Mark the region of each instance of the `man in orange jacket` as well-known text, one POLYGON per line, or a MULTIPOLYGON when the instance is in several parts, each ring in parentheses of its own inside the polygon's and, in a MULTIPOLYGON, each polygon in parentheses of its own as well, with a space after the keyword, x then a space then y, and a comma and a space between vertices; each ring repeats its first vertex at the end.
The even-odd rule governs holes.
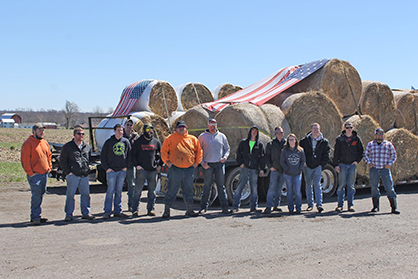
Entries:
POLYGON ((188 135, 186 123, 181 120, 176 123, 176 128, 175 132, 166 138, 161 149, 161 157, 163 161, 168 167, 168 190, 165 196, 165 208, 162 218, 170 218, 170 208, 181 185, 183 192, 183 198, 187 206, 186 216, 191 216, 193 217, 198 215, 193 209, 193 184, 195 169, 202 160, 203 154, 199 141, 194 135, 188 135))
POLYGON ((31 190, 31 220, 36 226, 47 221, 47 218, 41 218, 41 205, 44 193, 46 192, 46 186, 48 175, 52 168, 52 164, 51 160, 52 154, 48 142, 43 139, 45 127, 40 123, 33 125, 32 132, 34 133, 23 143, 21 150, 21 163, 27 175, 27 177, 31 190))

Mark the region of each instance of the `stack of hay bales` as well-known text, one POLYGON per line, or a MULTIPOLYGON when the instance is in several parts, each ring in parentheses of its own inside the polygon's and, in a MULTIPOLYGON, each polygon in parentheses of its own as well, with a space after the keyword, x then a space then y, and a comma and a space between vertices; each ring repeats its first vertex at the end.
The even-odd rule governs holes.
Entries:
POLYGON ((197 105, 199 105, 203 103, 210 102, 214 101, 212 94, 208 88, 204 85, 200 83, 192 83, 191 82, 178 86, 175 90, 179 101, 177 109, 179 111, 186 111, 197 105))
POLYGON ((167 119, 177 108, 178 104, 177 96, 175 91, 171 84, 165 81, 157 80, 152 80, 147 86, 131 110, 132 112, 137 111, 150 111, 167 119))
POLYGON ((242 87, 234 85, 233 85, 230 83, 225 83, 216 87, 212 92, 215 101, 216 100, 217 100, 230 95, 242 89, 242 87))
POLYGON ((361 114, 370 115, 375 121, 379 123, 381 128, 386 131, 394 127, 395 122, 397 113, 396 112, 396 106, 394 97, 392 92, 388 85, 380 82, 372 81, 362 81, 362 93, 360 101, 360 110, 361 114))
POLYGON ((397 110, 397 116, 395 124, 395 128, 405 128, 413 133, 418 134, 418 95, 412 93, 408 90, 393 89, 392 90, 396 104, 397 110))
POLYGON ((283 128, 284 134, 285 137, 291 133, 291 129, 288 121, 285 115, 280 108, 274 105, 268 104, 264 104, 260 106, 260 107, 264 114, 268 124, 270 136, 273 138, 275 137, 275 127, 281 126, 283 128))
POLYGON ((205 109, 200 105, 197 105, 192 108, 187 110, 181 118, 186 124, 187 125, 189 134, 195 135, 197 138, 207 127, 209 118, 214 118, 217 112, 216 113, 209 111, 205 109))
POLYGON ((143 131, 143 125, 146 124, 151 124, 154 128, 154 136, 162 143, 165 139, 171 132, 169 127, 165 119, 164 119, 160 116, 150 112, 143 111, 139 112, 135 112, 130 115, 140 120, 135 122, 133 129, 137 131, 141 135, 143 131))
POLYGON ((177 121, 181 120, 183 116, 186 113, 183 111, 174 111, 171 116, 167 119, 167 122, 172 131, 176 130, 175 129, 175 126, 177 122, 177 121))

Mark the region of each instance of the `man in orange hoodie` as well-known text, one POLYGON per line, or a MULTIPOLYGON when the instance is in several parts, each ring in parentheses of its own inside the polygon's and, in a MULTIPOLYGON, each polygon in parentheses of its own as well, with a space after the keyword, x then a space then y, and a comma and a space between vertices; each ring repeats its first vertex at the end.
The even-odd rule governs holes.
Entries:
POLYGON ((40 123, 33 125, 32 132, 34 133, 23 143, 21 150, 21 163, 27 175, 27 177, 31 190, 31 220, 36 226, 47 221, 47 218, 41 218, 41 205, 44 193, 46 192, 46 186, 48 175, 52 168, 51 156, 52 156, 48 142, 43 139, 45 127, 40 123))
POLYGON ((161 157, 163 161, 168 167, 168 190, 165 196, 165 208, 162 218, 170 218, 170 208, 181 185, 182 188, 183 196, 187 208, 186 215, 194 217, 198 215, 193 209, 193 184, 195 169, 202 160, 203 154, 199 141, 194 135, 188 135, 186 123, 181 120, 176 123, 176 128, 175 132, 166 138, 161 149, 161 157))

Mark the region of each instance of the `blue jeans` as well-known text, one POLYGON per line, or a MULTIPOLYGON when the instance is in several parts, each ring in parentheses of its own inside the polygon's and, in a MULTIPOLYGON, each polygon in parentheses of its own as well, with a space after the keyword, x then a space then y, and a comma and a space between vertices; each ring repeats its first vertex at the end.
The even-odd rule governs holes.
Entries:
POLYGON ((312 169, 307 166, 305 166, 303 170, 304 176, 305 177, 306 191, 307 202, 309 207, 313 207, 314 202, 313 193, 313 188, 315 192, 315 202, 317 207, 322 205, 322 189, 320 183, 322 170, 322 166, 319 166, 313 169, 312 169))
POLYGON ((66 176, 67 188, 66 195, 66 199, 65 210, 66 216, 73 216, 74 207, 75 205, 75 201, 74 196, 78 187, 80 194, 80 201, 81 213, 84 217, 90 214, 90 197, 89 180, 88 176, 84 177, 80 177, 73 174, 66 176))
POLYGON ((296 204, 296 211, 301 211, 302 201, 301 186, 302 178, 302 174, 301 174, 294 176, 283 174, 287 189, 287 196, 288 208, 289 212, 293 212, 294 210, 295 205, 293 204, 296 204))
POLYGON ((44 173, 46 174, 36 174, 31 177, 27 174, 27 179, 31 189, 31 220, 35 220, 40 219, 41 215, 41 206, 42 200, 47 188, 46 183, 47 183, 48 173, 44 173))
POLYGON ((204 181, 204 187, 202 197, 200 204, 201 209, 207 209, 208 205, 209 196, 212 185, 213 175, 215 175, 215 179, 216 185, 218 191, 218 195, 222 210, 228 209, 228 205, 227 196, 225 188, 225 164, 218 162, 216 163, 208 163, 210 168, 207 169, 203 169, 204 181))
POLYGON ((125 181, 127 186, 128 206, 128 207, 132 207, 133 203, 133 198, 135 190, 135 184, 133 183, 135 178, 136 168, 134 167, 128 167, 126 173, 126 177, 125 181))
POLYGON ((112 203, 114 203, 113 213, 117 215, 122 213, 122 202, 121 200, 123 184, 126 176, 126 171, 120 170, 121 171, 114 172, 114 171, 106 173, 107 181, 107 190, 104 205, 104 210, 105 214, 112 214, 112 203))
POLYGON ((193 194, 194 192, 193 187, 193 183, 195 172, 195 168, 192 166, 188 168, 180 168, 173 165, 168 169, 168 190, 165 196, 164 202, 166 206, 171 206, 176 197, 178 190, 182 188, 183 199, 186 204, 193 204, 193 194))
POLYGON ((337 191, 338 199, 338 207, 343 207, 344 200, 345 194, 345 188, 347 188, 347 197, 348 207, 352 207, 353 206, 354 196, 356 191, 354 185, 356 177, 356 169, 357 165, 349 164, 339 164, 340 171, 338 175, 338 187, 337 191))
POLYGON ((270 173, 270 177, 269 190, 268 188, 266 207, 275 207, 280 206, 280 205, 282 190, 284 182, 284 178, 283 174, 282 174, 277 171, 271 171, 270 173))
POLYGON ((156 199, 155 192, 157 177, 157 170, 152 171, 148 171, 144 169, 140 169, 142 170, 137 170, 136 175, 136 181, 135 185, 134 192, 132 207, 132 212, 138 211, 140 200, 145 181, 147 181, 148 192, 147 201, 147 212, 154 210, 155 201, 156 199))
POLYGON ((250 208, 252 209, 256 209, 258 202, 257 182, 258 180, 258 171, 255 169, 249 169, 245 167, 240 169, 240 176, 237 188, 234 193, 233 202, 233 208, 236 209, 240 206, 241 196, 242 192, 246 185, 249 180, 251 193, 250 200, 250 208))
POLYGON ((391 173, 390 169, 382 168, 383 169, 378 169, 374 167, 369 170, 369 171, 371 187, 371 193, 373 198, 380 198, 379 182, 381 177, 386 192, 389 199, 396 198, 396 193, 393 186, 393 182, 391 173))

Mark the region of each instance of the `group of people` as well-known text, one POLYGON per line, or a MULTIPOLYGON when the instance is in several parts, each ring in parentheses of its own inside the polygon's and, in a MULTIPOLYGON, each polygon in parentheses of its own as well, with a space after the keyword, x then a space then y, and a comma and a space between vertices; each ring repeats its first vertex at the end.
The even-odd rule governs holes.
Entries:
MULTIPOLYGON (((141 193, 146 182, 148 187, 147 206, 147 216, 154 216, 155 196, 157 177, 164 163, 168 168, 168 190, 165 196, 163 218, 170 218, 170 209, 180 187, 186 206, 186 215, 191 217, 206 213, 213 179, 215 180, 223 215, 239 211, 242 192, 248 182, 250 186, 250 212, 257 212, 258 200, 257 182, 259 177, 270 171, 270 181, 264 213, 269 214, 273 211, 281 212, 280 203, 283 186, 286 182, 288 211, 299 215, 302 210, 301 186, 303 173, 306 185, 307 211, 313 210, 314 202, 319 213, 323 212, 321 181, 322 168, 330 161, 330 144, 321 132, 319 123, 312 123, 310 132, 299 141, 296 135, 291 133, 285 139, 282 127, 275 127, 275 138, 268 142, 266 148, 259 138, 259 130, 256 125, 249 129, 247 138, 241 140, 236 153, 236 160, 240 168, 239 182, 233 196, 232 210, 230 210, 225 186, 225 163, 230 153, 230 147, 227 137, 217 129, 217 120, 212 118, 208 120, 208 127, 198 138, 188 133, 186 124, 182 119, 176 123, 174 132, 166 138, 163 144, 154 136, 154 126, 145 124, 140 137, 133 129, 133 121, 129 119, 125 122, 125 128, 120 123, 114 126, 114 134, 104 143, 101 153, 101 165, 106 172, 107 188, 104 204, 103 219, 114 217, 129 218, 122 210, 122 190, 125 183, 128 189, 128 208, 134 218, 138 216, 141 193), (196 168, 200 163, 203 169, 204 186, 198 213, 193 208, 193 184, 196 168)), ((380 128, 375 131, 375 140, 368 143, 365 150, 360 138, 354 130, 351 122, 345 122, 343 131, 335 141, 333 164, 338 174, 338 202, 336 211, 342 212, 347 187, 347 211, 354 212, 353 206, 357 165, 363 158, 370 168, 370 179, 373 205, 372 212, 379 211, 379 183, 382 179, 393 213, 398 214, 396 195, 390 170, 396 159, 396 152, 392 143, 384 139, 384 131, 380 128)), ((91 152, 90 146, 84 141, 84 129, 78 125, 73 132, 73 139, 63 146, 60 156, 61 169, 66 176, 67 186, 65 208, 65 221, 72 222, 75 203, 74 194, 79 190, 82 219, 92 220, 96 218, 90 213, 89 164, 91 152)), ((41 218, 41 202, 46 189, 47 177, 52 168, 50 147, 43 137, 45 128, 41 123, 33 126, 32 133, 22 146, 21 159, 31 190, 31 211, 30 220, 36 225, 46 222, 47 218, 41 218)))

